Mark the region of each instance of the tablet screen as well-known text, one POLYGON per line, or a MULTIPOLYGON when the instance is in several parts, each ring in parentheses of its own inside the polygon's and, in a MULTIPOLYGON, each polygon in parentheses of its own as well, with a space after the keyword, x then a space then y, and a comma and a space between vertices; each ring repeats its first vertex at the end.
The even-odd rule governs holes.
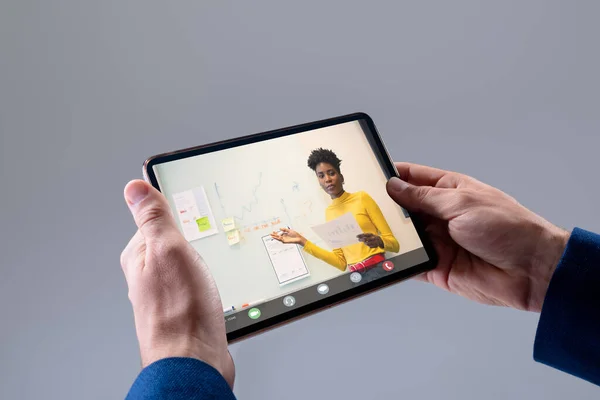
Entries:
POLYGON ((402 273, 430 259, 409 213, 395 203, 386 193, 386 182, 395 172, 385 149, 367 121, 357 118, 318 127, 305 127, 158 157, 151 160, 151 178, 168 200, 183 235, 205 260, 215 280, 221 297, 228 335, 231 339, 312 311, 383 283, 400 279, 402 273))

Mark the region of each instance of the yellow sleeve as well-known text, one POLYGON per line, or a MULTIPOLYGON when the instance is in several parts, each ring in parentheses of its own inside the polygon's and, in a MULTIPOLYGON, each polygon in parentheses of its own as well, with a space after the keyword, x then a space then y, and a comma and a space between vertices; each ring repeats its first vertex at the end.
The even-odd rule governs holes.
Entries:
POLYGON ((342 271, 345 271, 347 264, 346 259, 342 250, 340 249, 335 249, 332 251, 328 251, 320 247, 309 241, 307 241, 304 246, 304 251, 309 254, 329 264, 342 271))
POLYGON ((377 229, 384 243, 384 250, 395 253, 399 252, 400 247, 399 243, 393 234, 390 227, 377 203, 366 193, 363 192, 362 201, 367 211, 370 218, 377 229))

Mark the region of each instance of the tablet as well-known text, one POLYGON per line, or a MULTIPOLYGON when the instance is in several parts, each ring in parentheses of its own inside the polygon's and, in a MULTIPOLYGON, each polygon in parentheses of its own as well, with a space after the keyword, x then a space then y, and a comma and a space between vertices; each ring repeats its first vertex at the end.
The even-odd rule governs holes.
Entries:
POLYGON ((220 294, 228 339, 231 343, 400 281, 433 268, 436 264, 436 255, 418 219, 393 201, 386 192, 386 182, 398 173, 371 118, 362 112, 154 156, 144 162, 144 178, 165 195, 171 207, 183 236, 202 256, 212 273, 220 294))

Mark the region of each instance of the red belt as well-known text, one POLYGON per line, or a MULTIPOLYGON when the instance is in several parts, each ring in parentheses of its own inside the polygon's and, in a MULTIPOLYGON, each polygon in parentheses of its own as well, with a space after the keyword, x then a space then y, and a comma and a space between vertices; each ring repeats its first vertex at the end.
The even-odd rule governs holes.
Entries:
POLYGON ((385 259, 384 255, 380 254, 376 254, 376 255, 370 257, 366 259, 361 262, 350 265, 349 266, 349 270, 352 272, 360 272, 368 269, 385 260, 385 259))

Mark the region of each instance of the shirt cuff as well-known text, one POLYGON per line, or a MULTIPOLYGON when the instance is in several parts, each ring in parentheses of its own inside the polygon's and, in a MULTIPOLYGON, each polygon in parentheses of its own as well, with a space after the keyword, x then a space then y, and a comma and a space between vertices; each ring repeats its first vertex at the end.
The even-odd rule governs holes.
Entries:
POLYGON ((550 282, 541 312, 534 345, 534 360, 596 384, 600 384, 600 236, 576 227, 572 233, 564 252, 550 282))
POLYGON ((191 358, 174 357, 159 360, 151 364, 142 370, 129 391, 126 400, 167 399, 177 400, 190 399, 213 399, 236 400, 233 392, 223 377, 216 369, 202 361, 191 358))

